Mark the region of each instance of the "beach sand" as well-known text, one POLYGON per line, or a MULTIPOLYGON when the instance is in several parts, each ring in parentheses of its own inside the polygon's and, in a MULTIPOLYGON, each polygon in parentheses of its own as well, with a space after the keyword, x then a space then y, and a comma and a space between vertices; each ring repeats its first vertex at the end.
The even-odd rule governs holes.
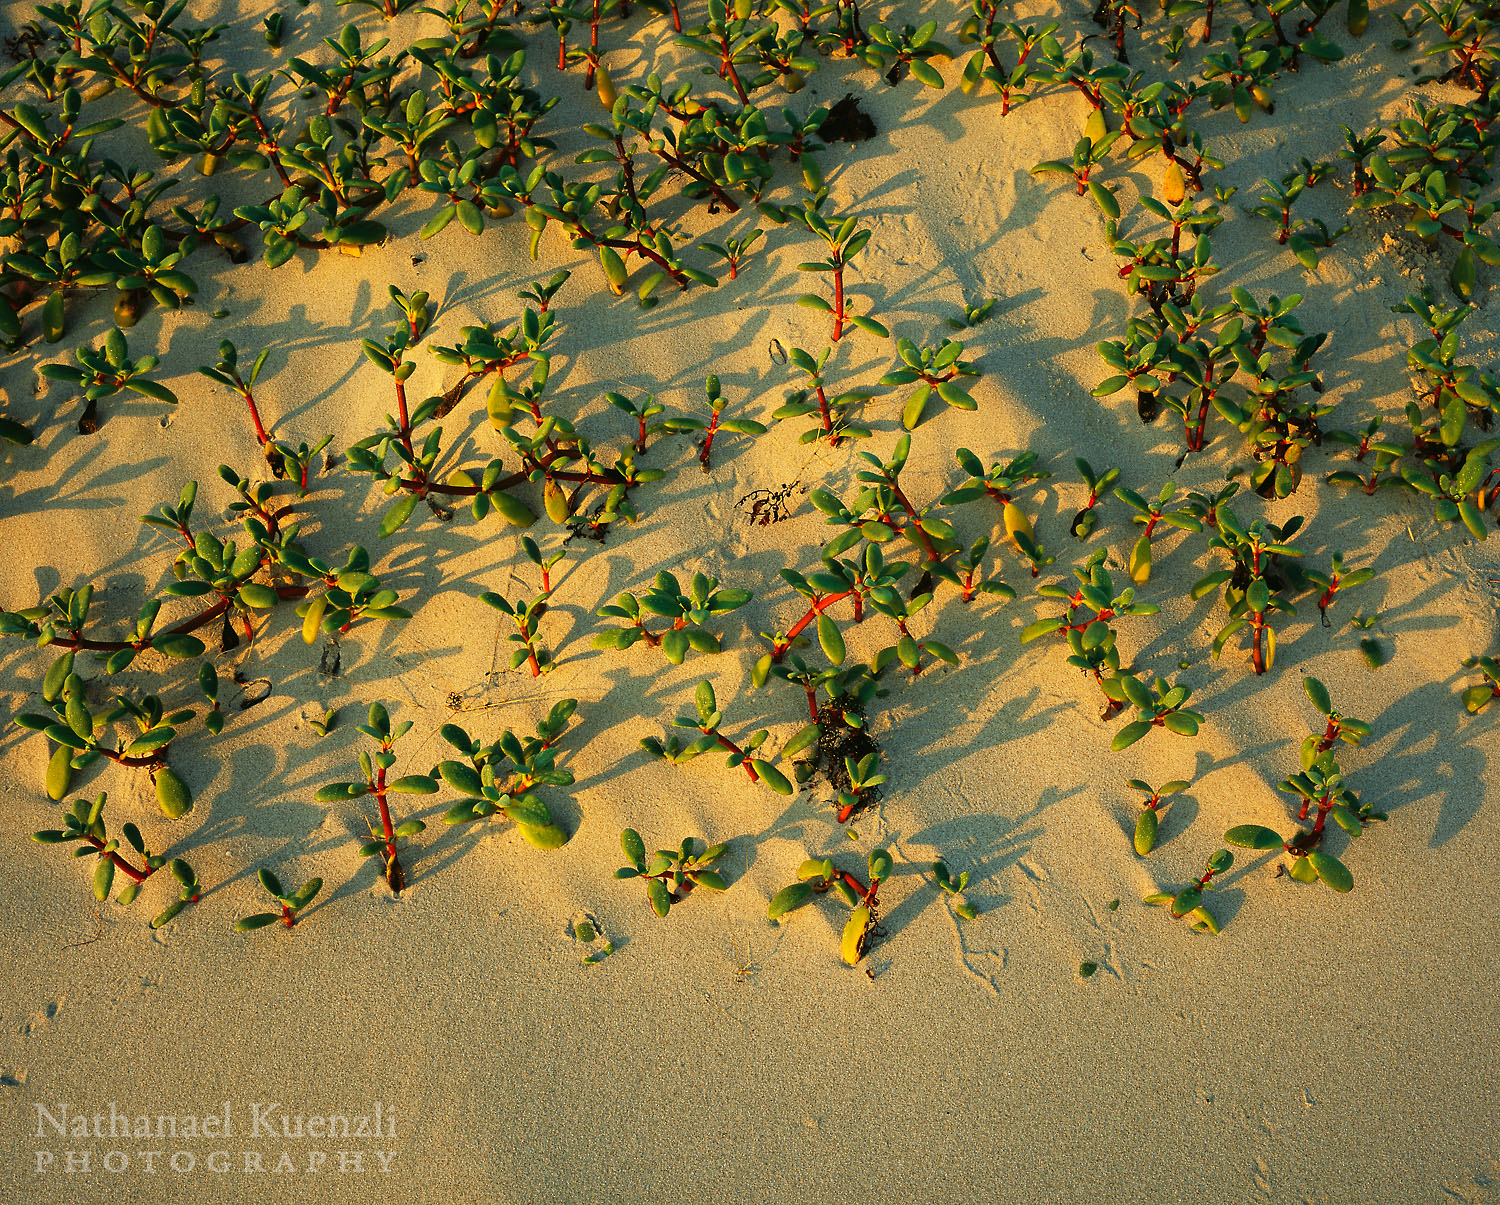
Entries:
MULTIPOLYGON (((1488 865, 1499 838, 1495 715, 1467 716, 1458 699, 1462 657, 1496 650, 1497 541, 1479 544, 1410 495, 1348 495, 1321 484, 1337 450, 1313 450, 1303 488, 1281 504, 1241 497, 1241 515, 1305 516, 1311 565, 1340 550, 1381 576, 1321 625, 1310 601, 1284 629, 1274 671, 1257 678, 1238 649, 1209 656, 1223 605, 1189 601, 1186 588, 1216 563, 1201 536, 1167 535, 1143 595, 1163 610, 1119 629, 1128 663, 1188 683, 1208 721, 1196 740, 1157 734, 1116 755, 1096 695, 1050 641, 1017 642, 1040 608, 1027 569, 1007 547, 997 557, 1017 601, 961 604, 947 591, 919 623, 962 659, 895 683, 872 722, 890 779, 876 808, 839 827, 821 782, 785 800, 708 757, 678 768, 641 753, 710 677, 735 731, 769 727, 774 750, 805 721, 798 690, 749 686, 761 631, 787 627, 803 610, 777 570, 811 568, 828 529, 802 491, 848 492, 858 448, 799 445, 790 422, 761 438, 725 437, 705 475, 685 437, 664 438, 643 460, 672 472, 638 492, 641 523, 567 548, 543 636, 561 664, 542 679, 502 671, 504 623, 477 595, 536 588, 513 527, 427 513, 380 541, 377 491, 341 468, 319 477, 303 508, 308 548, 329 556, 362 542, 415 617, 349 632, 331 677, 284 604, 252 645, 217 657, 228 723, 216 739, 194 725, 172 752, 198 803, 182 822, 161 820, 144 774, 95 768, 76 785, 194 864, 208 894, 161 932, 146 926, 165 898, 154 882, 130 910, 92 901, 87 867, 25 838, 57 817, 42 788, 47 742, 13 728, 0 739, 0 915, 0 1199, 10 1202, 523 1202, 840 1200, 1485 1202, 1500 1200, 1494 988, 1500 907, 1488 865), (357 851, 361 809, 312 802, 319 784, 353 776, 362 711, 378 699, 415 728, 398 746, 400 773, 425 772, 444 755, 439 726, 527 733, 563 697, 580 701, 565 759, 577 785, 544 793, 572 840, 542 853, 506 826, 449 828, 438 822, 454 793, 397 799, 429 828, 413 841, 399 900, 357 851), (1211 900, 1223 934, 1198 936, 1141 898, 1186 883, 1238 822, 1288 827, 1282 780, 1316 716, 1300 686, 1310 672, 1375 735, 1342 758, 1353 787, 1391 821, 1333 846, 1357 878, 1350 896, 1275 878, 1271 859, 1243 850, 1211 900), (662 570, 708 573, 757 597, 723 622, 725 652, 672 668, 651 649, 594 650, 595 609, 662 570), (837 958, 843 910, 827 902, 772 924, 766 903, 810 853, 859 867, 877 844, 895 855, 878 944, 857 970, 837 958), (698 892, 657 920, 637 884, 613 881, 624 826, 665 847, 689 834, 730 843, 724 895, 698 892), (36 1108, 107 1113, 111 1101, 129 1115, 233 1113, 234 1138, 149 1143, 57 1137, 36 1108), (297 1114, 393 1113, 395 1137, 331 1141, 248 1133, 256 1102, 297 1114), (233 920, 264 908, 256 867, 295 883, 319 874, 325 890, 294 932, 233 933, 233 920), (1133 854, 1131 777, 1187 779, 1149 859, 1133 854), (937 856, 970 875, 976 921, 958 919, 928 869, 937 856), (1378 610, 1389 663, 1371 672, 1348 619, 1378 610), (617 945, 589 966, 570 926, 587 913, 617 945), (791 517, 763 526, 750 518, 754 491, 786 491, 791 517), (143 1149, 192 1152, 194 1170, 144 1172, 143 1149), (308 719, 334 706, 339 723, 320 741, 308 719), (66 1172, 66 1151, 92 1150, 90 1171, 66 1172), (338 1170, 338 1150, 364 1150, 363 1171, 338 1170)), ((223 337, 272 351, 258 401, 278 436, 352 444, 392 409, 389 382, 358 349, 387 325, 386 285, 429 290, 439 312, 429 343, 455 343, 460 326, 516 319, 519 288, 563 265, 577 269, 558 297, 557 403, 600 445, 623 447, 628 427, 602 393, 653 391, 676 413, 700 405, 705 374, 718 373, 735 414, 766 420, 794 382, 768 347, 822 349, 827 318, 794 305, 814 243, 781 227, 741 279, 639 311, 553 233, 532 264, 520 220, 416 243, 423 215, 408 208, 389 243, 358 258, 305 253, 276 271, 197 256, 198 303, 141 319, 130 347, 158 351, 180 406, 110 398, 98 436, 77 435, 78 400, 58 384, 38 392, 34 366, 105 330, 107 298, 89 302, 63 343, 10 356, 0 380, 38 442, 2 451, 0 607, 31 607, 59 586, 93 581, 102 613, 122 621, 168 579, 173 552, 137 518, 196 478, 205 521, 233 500, 214 468, 265 473, 239 401, 195 373, 223 337)), ((961 336, 981 369, 973 415, 943 408, 916 432, 903 485, 928 500, 960 483, 955 447, 991 460, 1031 448, 1054 475, 1025 503, 1060 575, 1102 541, 1123 559, 1136 533, 1113 500, 1087 546, 1067 534, 1084 494, 1071 458, 1118 465, 1135 490, 1217 488, 1245 455, 1223 423, 1210 449, 1175 469, 1181 430, 1088 395, 1105 373, 1093 342, 1121 333, 1131 309, 1092 202, 1027 170, 1072 149, 1086 106, 1055 93, 1002 120, 997 102, 960 95, 954 63, 944 92, 858 81, 878 136, 822 155, 837 207, 861 214, 874 233, 853 293, 895 335, 936 343, 959 302, 998 298, 994 318, 961 336)), ((1208 288, 1304 295, 1303 326, 1333 333, 1321 363, 1341 428, 1381 413, 1400 424, 1413 322, 1389 308, 1448 271, 1370 215, 1309 273, 1246 212, 1259 178, 1335 154, 1341 121, 1361 130, 1407 111, 1415 95, 1383 9, 1346 62, 1284 77, 1275 116, 1199 118, 1237 193, 1214 240, 1226 272, 1208 288)), ((442 423, 454 466, 506 455, 475 391, 442 423)), ((25 711, 50 658, 14 640, 0 644, 0 700, 25 711)), ((889 345, 855 332, 838 352, 838 383, 871 385, 893 360, 889 345)), ((1471 360, 1491 364, 1497 323, 1492 292, 1462 330, 1471 360)), ((622 82, 669 41, 658 19, 610 62, 622 82)), ((870 403, 874 451, 892 448, 901 410, 894 393, 870 403)), ((698 237, 748 232, 756 217, 710 218, 699 208, 682 223, 698 237)), ((320 2, 298 21, 297 54, 343 17, 320 2)), ((413 398, 446 389, 457 373, 419 354, 413 398)), ((554 125, 565 131, 594 112, 574 73, 554 125)), ((1309 212, 1335 219, 1348 203, 1347 178, 1319 186, 1309 212)), ((999 509, 958 511, 961 535, 997 534, 999 509)), ((833 102, 849 88, 829 69, 795 103, 833 102)), ((873 656, 887 628, 847 627, 851 658, 873 656)), ((1155 181, 1112 168, 1123 202, 1155 181)), ((247 5, 232 36, 249 46, 259 15, 247 5)), ((556 547, 560 531, 544 517, 530 532, 556 547)))

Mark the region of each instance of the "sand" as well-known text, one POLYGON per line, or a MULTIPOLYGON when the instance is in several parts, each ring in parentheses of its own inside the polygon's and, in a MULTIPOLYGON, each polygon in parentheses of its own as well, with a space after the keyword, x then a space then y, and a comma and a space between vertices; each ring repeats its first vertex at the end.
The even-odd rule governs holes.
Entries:
MULTIPOLYGON (((0 740, 1 879, 0 1200, 23 1202, 906 1200, 1473 1202, 1500 1200, 1493 992, 1500 907, 1487 867, 1497 839, 1495 716, 1467 717, 1458 701, 1462 657, 1496 649, 1497 541, 1479 544, 1407 495, 1346 496, 1320 484, 1334 450, 1314 451, 1305 485, 1286 503, 1241 502, 1241 515, 1309 516, 1305 547, 1380 569, 1379 580, 1320 626, 1310 602, 1286 628, 1274 672, 1257 678, 1239 655, 1209 656, 1219 612, 1185 592, 1213 563, 1201 537, 1167 536, 1145 594, 1163 610, 1120 631, 1129 660, 1190 684, 1208 720, 1196 741, 1159 734, 1115 756, 1094 695, 1049 641, 1017 643, 1040 607, 1022 563, 999 553, 1017 602, 944 605, 919 625, 958 650, 962 663, 895 686, 873 725, 891 778, 877 807, 838 827, 823 785, 784 800, 710 758, 674 768, 640 753, 708 675, 736 730, 770 727, 775 748, 803 722, 795 689, 749 687, 762 632, 802 613, 779 568, 809 569, 828 530, 799 491, 848 488, 853 450, 801 447, 792 423, 760 439, 726 438, 706 476, 682 437, 656 445, 645 460, 672 473, 639 493, 641 524, 568 549, 544 634, 561 665, 544 678, 501 672, 503 620, 476 596, 534 587, 512 528, 426 513, 381 542, 378 497, 344 470, 319 477, 306 505, 306 542, 326 555, 363 542, 416 615, 407 623, 358 627, 342 641, 340 675, 325 675, 285 606, 253 645, 218 657, 228 724, 211 740, 195 725, 172 756, 199 801, 183 822, 161 821, 143 775, 96 769, 79 785, 195 864, 207 896, 156 933, 157 884, 129 910, 91 900, 86 866, 25 840, 58 813, 42 792, 45 741, 11 728, 0 740), (416 727, 397 749, 407 773, 445 757, 438 727, 528 731, 562 697, 580 700, 566 759, 578 784, 546 793, 572 841, 544 854, 505 827, 450 829, 437 822, 453 793, 400 801, 429 824, 408 857, 412 886, 397 900, 358 852, 359 808, 313 803, 316 786, 352 773, 360 712, 376 699, 416 727), (1222 935, 1196 936, 1141 897, 1188 881, 1232 823, 1288 824, 1281 780, 1315 716, 1299 685, 1309 672, 1376 735, 1343 759, 1355 789, 1391 819, 1341 850, 1358 881, 1351 896, 1294 885, 1246 850, 1212 896, 1222 935), (660 570, 707 572, 757 595, 723 624, 725 652, 672 668, 650 650, 594 651, 595 609, 660 570), (881 939, 858 970, 838 962, 839 909, 828 903, 771 924, 765 905, 810 852, 856 867, 877 844, 895 855, 881 939), (627 824, 656 847, 690 834, 731 842, 724 895, 698 893, 658 921, 637 885, 612 880, 627 824), (232 1115, 232 1139, 58 1138, 36 1108, 107 1114, 112 1101, 126 1114, 232 1115), (361 1114, 379 1102, 395 1136, 332 1141, 251 1133, 254 1105, 308 1115, 361 1114), (231 931, 265 903, 253 876, 259 865, 326 888, 295 933, 231 931), (1190 778, 1148 859, 1132 853, 1129 777, 1190 778), (958 919, 928 871, 936 856, 971 874, 975 921, 958 919), (1347 619, 1379 610, 1389 664, 1368 670, 1347 619), (587 966, 570 926, 586 912, 617 945, 613 956, 587 966), (746 496, 790 486, 791 518, 757 526, 746 496), (332 706, 338 727, 320 741, 308 719, 332 706), (92 1151, 90 1169, 66 1172, 67 1151, 92 1151)), ((579 269, 559 295, 558 396, 598 443, 622 447, 627 428, 602 393, 650 389, 677 412, 699 404, 705 374, 718 373, 739 414, 766 419, 793 383, 768 346, 822 348, 825 319, 792 305, 812 243, 780 229, 743 278, 642 312, 605 294, 597 269, 550 234, 535 265, 516 219, 475 240, 455 227, 417 247, 411 210, 389 244, 357 258, 303 255, 275 272, 197 257, 198 304, 142 318, 130 346, 158 351, 181 406, 109 399, 98 436, 77 435, 78 403, 60 386, 37 393, 34 365, 104 331, 107 301, 89 302, 64 343, 10 356, 2 382, 38 442, 0 449, 1 606, 29 607, 59 586, 94 581, 105 614, 122 619, 168 579, 172 552, 136 520, 196 478, 204 518, 233 500, 215 466, 264 473, 239 402, 194 373, 224 337, 272 352, 259 400, 279 436, 353 443, 392 408, 388 383, 358 352, 386 323, 386 284, 430 291, 439 308, 433 342, 454 342, 461 325, 515 319, 519 288, 563 265, 579 269)), ((953 63, 944 93, 874 84, 861 96, 880 134, 824 156, 837 205, 863 215, 875 234, 854 294, 896 334, 934 343, 959 302, 998 297, 994 319, 962 336, 982 371, 976 415, 944 409, 917 431, 904 485, 922 499, 956 486, 960 445, 990 460, 1032 448, 1055 475, 1027 503, 1060 572, 1086 555, 1066 526, 1083 497, 1071 457, 1121 465, 1132 488, 1216 488, 1244 455, 1222 426, 1210 450, 1174 470, 1180 431, 1087 395, 1104 373, 1092 343, 1120 331, 1130 310, 1092 204, 1027 169, 1069 151, 1086 111, 1057 93, 1001 120, 998 103, 961 96, 953 63)), ((1201 119, 1238 192, 1215 239, 1227 284, 1305 297, 1303 325, 1334 334, 1322 362, 1340 427, 1402 413, 1412 324, 1389 307, 1445 273, 1371 218, 1307 273, 1245 212, 1259 178, 1336 152, 1341 121, 1362 130, 1446 89, 1409 85, 1384 10, 1338 71, 1313 65, 1283 81, 1275 117, 1201 119)), ((443 423, 455 465, 503 454, 475 393, 443 423)), ((22 711, 49 659, 12 640, 0 645, 0 699, 22 711)), ((856 333, 839 353, 840 383, 870 384, 891 365, 889 347, 856 333)), ((1463 331, 1472 358, 1491 363, 1497 322, 1490 293, 1463 331)), ((1091 542, 1125 555, 1135 532, 1112 502, 1091 542)), ((285 53, 306 52, 338 10, 313 5, 285 53)), ((876 451, 893 446, 900 401, 872 403, 876 451)), ((441 391, 455 375, 422 354, 412 396, 441 391)), ((1346 182, 1322 186, 1311 213, 1337 218, 1348 200, 1346 182)), ((850 86, 830 69, 796 103, 837 100, 850 86)), ((873 656, 885 632, 872 622, 850 630, 850 656, 873 656)), ((998 509, 960 511, 964 537, 995 532, 998 509)), ((569 77, 560 118, 586 119, 592 103, 569 77)), ((250 46, 259 14, 245 5, 230 38, 250 46)), ((632 44, 654 55, 667 40, 658 20, 632 44)), ((699 238, 727 228, 699 210, 684 221, 699 238)), ((635 79, 641 58, 624 51, 615 75, 635 79)), ((1151 181, 1118 173, 1123 200, 1151 181)))

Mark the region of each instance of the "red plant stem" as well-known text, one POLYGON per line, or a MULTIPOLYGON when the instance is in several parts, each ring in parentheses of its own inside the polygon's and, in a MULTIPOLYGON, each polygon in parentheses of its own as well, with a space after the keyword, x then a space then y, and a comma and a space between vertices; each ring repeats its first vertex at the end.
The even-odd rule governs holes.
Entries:
POLYGON ((722 747, 743 758, 740 764, 752 782, 758 782, 759 778, 749 758, 739 746, 715 730, 699 729, 708 735, 712 735, 722 747))
POLYGON ((1204 446, 1205 428, 1211 397, 1209 393, 1205 390, 1201 399, 1196 424, 1189 439, 1189 451, 1201 451, 1204 446))
POLYGON ((857 877, 846 871, 837 871, 837 876, 852 890, 859 896, 862 903, 872 904, 879 886, 878 881, 867 888, 857 877))
POLYGON ((349 77, 342 81, 330 95, 325 110, 327 116, 333 116, 341 106, 353 82, 353 78, 349 77))
POLYGON ((833 255, 834 267, 834 326, 831 340, 836 343, 842 338, 845 313, 843 274, 843 264, 839 252, 835 251, 833 255))
POLYGON ((379 769, 373 788, 377 801, 386 847, 387 878, 393 890, 399 891, 403 881, 397 854, 396 838, 386 798, 386 771, 384 767, 379 769))
POLYGON ((382 767, 378 772, 374 790, 379 808, 382 824, 389 854, 395 856, 394 833, 386 799, 386 770, 382 767))
POLYGON ((107 759, 121 765, 133 767, 152 767, 153 773, 156 767, 164 765, 165 749, 156 750, 149 754, 136 757, 127 756, 117 750, 112 751, 101 746, 94 746, 94 750, 107 759))
POLYGON ((829 406, 823 386, 820 381, 815 387, 816 396, 818 400, 823 428, 826 433, 832 433, 832 427, 829 406))
POLYGON ((280 158, 279 147, 270 136, 258 110, 253 109, 251 116, 260 140, 258 149, 266 154, 281 180, 284 187, 291 187, 292 182, 280 158))
POLYGON ((816 701, 815 690, 810 686, 804 686, 806 694, 810 715, 811 721, 815 723, 819 721, 819 713, 816 701))
POLYGON ((591 90, 594 85, 598 59, 599 0, 593 0, 592 13, 590 23, 590 46, 587 60, 588 64, 585 79, 585 90, 591 90))
POLYGON ((741 104, 748 106, 749 102, 747 94, 741 82, 734 66, 732 54, 727 36, 720 36, 722 64, 725 76, 732 85, 741 104))
MULTIPOLYGON (((417 491, 421 497, 430 492, 453 496, 471 497, 482 491, 480 486, 456 486, 410 478, 397 478, 397 483, 400 488, 417 491)), ((537 469, 548 470, 550 466, 564 455, 560 452, 554 452, 538 461, 532 460, 525 470, 516 472, 496 481, 490 488, 494 490, 502 490, 529 480, 531 472, 537 469)), ((555 470, 546 473, 549 479, 615 485, 631 483, 617 476, 598 473, 555 470)))
POLYGON ((721 412, 716 410, 713 414, 700 450, 699 458, 705 472, 710 469, 710 462, 712 442, 717 432, 721 412))
POLYGON ((164 100, 145 91, 141 86, 139 80, 139 74, 133 77, 127 74, 116 64, 110 61, 109 65, 116 79, 123 84, 132 92, 149 105, 159 108, 166 108, 175 107, 175 102, 164 100))
POLYGON ((1336 575, 1332 578, 1329 586, 1320 597, 1317 604, 1320 613, 1326 612, 1327 607, 1332 604, 1340 583, 1340 578, 1336 575))
POLYGON ((1253 632, 1252 657, 1252 668, 1256 674, 1264 674, 1267 668, 1265 663, 1263 646, 1264 612, 1254 612, 1252 620, 1253 632))
POLYGON ((941 559, 925 530, 921 527, 917 519, 917 510, 912 505, 893 476, 887 476, 894 495, 912 521, 912 526, 916 532, 918 539, 930 560, 936 562, 941 559))
POLYGON ((1327 816, 1333 804, 1331 797, 1325 796, 1318 800, 1318 814, 1312 831, 1314 835, 1320 835, 1323 830, 1327 816))
MULTIPOLYGON (((50 643, 59 648, 103 652, 119 651, 128 648, 149 648, 153 637, 143 641, 103 641, 84 638, 75 632, 69 637, 56 637, 50 643)), ((155 634, 156 636, 186 634, 204 626, 220 616, 228 609, 230 602, 222 597, 218 602, 200 614, 155 634)), ((284 598, 302 597, 309 593, 308 588, 299 586, 274 587, 279 597, 284 598)))
POLYGON ((1324 752, 1330 750, 1339 734, 1340 726, 1337 720, 1331 717, 1328 720, 1325 732, 1316 747, 1318 752, 1324 752))
POLYGON ((616 157, 621 165, 626 190, 632 202, 639 204, 639 200, 634 180, 633 163, 632 157, 626 152, 622 138, 617 134, 613 139, 616 150, 616 157))
POLYGON ((669 263, 661 254, 646 246, 640 240, 642 236, 638 235, 635 241, 607 238, 592 238, 594 246, 609 246, 630 253, 636 253, 657 264, 682 288, 686 288, 687 278, 680 269, 669 263))
POLYGON ((284 902, 281 906, 283 922, 286 928, 291 929, 296 923, 296 916, 284 902))
MULTIPOLYGON (((144 871, 138 870, 124 859, 118 852, 112 851, 107 856, 109 861, 120 871, 137 883, 142 883, 154 872, 149 868, 144 871)), ((102 851, 105 847, 103 842, 91 835, 86 837, 87 842, 95 848, 102 851)))
POLYGON ((773 660, 778 661, 790 647, 793 640, 828 607, 842 599, 854 596, 856 600, 856 610, 858 614, 859 597, 857 590, 850 590, 826 596, 815 600, 805 615, 794 624, 788 631, 783 642, 778 642, 773 648, 773 660))
POLYGON ((264 427, 251 391, 248 387, 242 386, 240 391, 249 409, 252 422, 257 438, 263 448, 267 448, 271 441, 264 427))
POLYGON ((411 427, 406 398, 404 380, 397 379, 394 384, 397 398, 401 441, 407 452, 415 459, 415 455, 411 439, 411 427))

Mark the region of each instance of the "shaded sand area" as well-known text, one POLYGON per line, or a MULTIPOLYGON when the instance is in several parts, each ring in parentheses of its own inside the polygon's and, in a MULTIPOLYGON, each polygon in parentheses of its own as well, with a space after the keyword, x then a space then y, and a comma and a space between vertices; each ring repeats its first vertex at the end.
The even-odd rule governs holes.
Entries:
MULTIPOLYGON (((341 467, 318 477, 305 503, 304 539, 323 554, 364 543, 414 618, 351 630, 331 676, 284 605, 253 644, 216 657, 227 724, 215 739, 193 724, 172 755, 198 802, 181 822, 160 819, 145 775, 95 768, 78 785, 192 861, 207 891, 201 903, 156 932, 157 884, 130 910, 92 901, 86 866, 25 839, 58 821, 43 791, 46 741, 11 728, 0 739, 0 913, 0 1200, 54 1202, 842 1200, 1480 1202, 1500 1201, 1494 986, 1500 906, 1488 867, 1499 840, 1496 715, 1463 712, 1461 658, 1496 649, 1500 540, 1479 544, 1408 494, 1344 494, 1322 485, 1337 449, 1313 449, 1302 489, 1282 503, 1241 496, 1241 515, 1308 516, 1304 547, 1381 573, 1323 627, 1309 602, 1283 628, 1277 665, 1257 678, 1239 649, 1209 655, 1223 608, 1187 591, 1215 562, 1202 536, 1167 535, 1143 595, 1162 608, 1121 633, 1128 664, 1187 683, 1207 722, 1194 740, 1159 734, 1114 755, 1095 691, 1048 641, 1018 643, 1040 611, 1028 570, 1007 546, 997 556, 1016 602, 940 600, 915 626, 952 646, 962 662, 895 682, 872 720, 890 779, 875 807, 838 826, 825 782, 783 799, 708 756, 678 768, 642 754, 709 676, 736 732, 769 727, 774 750, 806 721, 798 690, 749 686, 762 632, 788 627, 804 609, 777 571, 810 568, 830 534, 804 491, 851 492, 857 448, 799 444, 793 422, 757 439, 725 437, 705 475, 687 438, 665 437, 642 460, 669 475, 638 492, 640 524, 567 546, 542 634, 559 667, 542 678, 503 671, 508 628, 477 595, 535 590, 513 528, 427 511, 382 541, 377 491, 341 467), (580 702, 564 759, 577 784, 544 793, 572 840, 553 853, 531 849, 508 827, 444 827, 453 792, 398 801, 429 824, 406 854, 411 886, 397 899, 356 849, 366 821, 358 804, 315 804, 317 786, 352 775, 362 711, 378 699, 415 728, 398 746, 398 773, 424 773, 444 755, 439 726, 527 733, 560 698, 580 702), (1201 937, 1141 898, 1188 882, 1234 823, 1290 828, 1283 779, 1314 720, 1302 676, 1314 673, 1375 735, 1341 762, 1355 790, 1391 818, 1358 840, 1330 838, 1357 880, 1348 896, 1274 877, 1274 859, 1244 849, 1210 900, 1224 932, 1201 937), (719 624, 725 651, 673 668, 651 649, 594 650, 595 610, 660 571, 705 572, 756 597, 719 624), (878 942, 858 970, 838 961, 843 910, 826 903, 770 923, 766 903, 810 854, 858 866, 876 845, 894 854, 878 942), (726 894, 696 893, 659 921, 636 884, 614 881, 624 826, 665 847, 690 834, 728 843, 726 894), (112 1100, 126 1113, 233 1114, 233 1139, 146 1143, 37 1137, 37 1104, 106 1113, 112 1100), (253 1103, 309 1115, 362 1113, 379 1101, 396 1137, 331 1141, 250 1133, 253 1103), (295 932, 233 933, 234 919, 262 909, 260 866, 326 886, 295 932), (1149 859, 1133 854, 1131 777, 1187 779, 1149 859), (936 857, 969 874, 974 921, 959 919, 928 869, 936 857), (1348 619, 1377 611, 1389 663, 1370 671, 1348 619), (617 948, 595 965, 572 934, 587 915, 617 948), (192 1151, 194 1170, 145 1172, 137 1150, 192 1151), (754 503, 781 496, 788 517, 757 523, 754 503), (67 1149, 92 1149, 90 1171, 66 1174, 67 1149), (339 1150, 365 1150, 362 1174, 338 1170, 339 1150), (101 1168, 111 1149, 137 1160, 125 1174, 101 1168), (309 724, 329 707, 339 720, 325 740, 309 724)), ((704 376, 717 373, 738 414, 766 421, 794 382, 770 346, 822 348, 827 317, 794 305, 814 243, 779 227, 742 277, 641 310, 604 292, 597 266, 550 234, 533 264, 518 220, 417 242, 414 209, 361 258, 303 253, 281 269, 202 267, 197 305, 143 316, 130 345, 158 352, 181 405, 109 399, 98 435, 77 435, 78 401, 60 384, 38 393, 34 365, 103 332, 108 301, 90 301, 64 343, 11 355, 0 379, 39 440, 3 453, 0 607, 31 607, 59 586, 94 581, 104 613, 124 620, 169 578, 173 550, 137 518, 196 478, 205 518, 234 500, 215 466, 265 472, 239 402, 194 372, 225 338, 271 352, 257 398, 280 437, 350 445, 392 408, 389 381, 359 354, 388 324, 386 285, 431 291, 439 344, 468 324, 513 322, 520 288, 562 266, 578 269, 558 295, 554 396, 600 446, 623 447, 629 426, 603 393, 653 391, 676 413, 700 404, 704 376)), ((958 446, 992 461, 1030 448, 1053 474, 1026 502, 1059 574, 1103 542, 1121 563, 1136 533, 1113 499, 1087 546, 1067 534, 1084 494, 1071 458, 1120 465, 1131 488, 1215 490, 1246 458, 1229 428, 1179 468, 1180 423, 1141 425, 1130 402, 1088 396, 1106 371, 1092 348, 1132 314, 1092 202, 1028 169, 1071 150, 1087 106, 1056 92, 1002 120, 996 102, 961 96, 951 63, 944 92, 874 84, 862 99, 879 132, 822 157, 838 210, 859 213, 874 232, 853 295, 897 335, 935 344, 960 303, 998 298, 993 318, 960 336, 980 369, 977 414, 942 408, 917 430, 902 485, 927 500, 959 485, 958 446)), ((1241 127, 1228 110, 1198 119, 1239 191, 1214 239, 1225 281, 1263 294, 1304 292, 1303 327, 1333 332, 1320 364, 1345 429, 1405 406, 1413 322, 1389 308, 1448 271, 1369 214, 1309 273, 1246 212, 1259 178, 1335 154, 1341 121, 1362 128, 1408 111, 1414 98, 1384 10, 1344 63, 1285 77, 1276 113, 1241 127)), ((457 463, 510 455, 487 424, 480 390, 443 421, 457 463)), ((49 658, 9 640, 0 645, 0 695, 11 712, 31 708, 49 658)), ((839 351, 839 383, 870 385, 892 365, 890 345, 856 332, 839 351)), ((1476 362, 1493 363, 1496 309, 1488 292, 1463 333, 1476 362)), ((899 433, 900 397, 883 393, 865 409, 882 455, 899 433)), ((562 79, 561 136, 598 111, 575 75, 562 79)), ((623 82, 669 40, 658 20, 618 59, 623 82)), ((682 221, 696 238, 749 232, 756 217, 710 218, 699 208, 682 221)), ((458 374, 420 352, 411 396, 442 392, 458 374)), ((1001 534, 999 508, 959 511, 963 538, 1001 534)), ((888 629, 847 627, 850 659, 874 656, 888 629)), ((1310 213, 1342 215, 1348 175, 1322 185, 1310 213)), ((795 104, 830 103, 849 89, 829 70, 795 104)), ((1155 176, 1112 169, 1124 205, 1155 176)), ((248 46, 259 18, 247 8, 232 35, 248 46)), ((298 29, 343 20, 319 3, 298 29)), ((558 548, 561 530, 543 517, 531 533, 558 548)))

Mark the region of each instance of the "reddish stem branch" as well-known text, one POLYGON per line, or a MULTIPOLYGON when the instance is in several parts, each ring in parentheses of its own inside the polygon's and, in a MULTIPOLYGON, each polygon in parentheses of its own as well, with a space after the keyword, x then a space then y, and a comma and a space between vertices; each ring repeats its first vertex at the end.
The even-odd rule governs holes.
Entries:
POLYGON ((743 759, 740 764, 752 782, 759 782, 759 776, 755 770, 747 754, 735 743, 724 736, 716 730, 700 729, 707 735, 713 736, 722 747, 739 756, 743 759))
MULTIPOLYGON (((106 855, 109 861, 120 871, 137 883, 143 883, 153 872, 151 868, 144 871, 138 870, 124 859, 117 851, 111 851, 106 855)), ((97 850, 103 851, 105 847, 104 843, 90 834, 85 840, 97 850)))
POLYGON ((857 590, 850 590, 825 596, 815 600, 805 615, 794 624, 785 635, 784 640, 773 644, 773 660, 778 662, 790 647, 794 639, 828 607, 841 600, 853 596, 856 600, 856 622, 858 618, 859 602, 857 590))

